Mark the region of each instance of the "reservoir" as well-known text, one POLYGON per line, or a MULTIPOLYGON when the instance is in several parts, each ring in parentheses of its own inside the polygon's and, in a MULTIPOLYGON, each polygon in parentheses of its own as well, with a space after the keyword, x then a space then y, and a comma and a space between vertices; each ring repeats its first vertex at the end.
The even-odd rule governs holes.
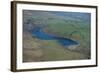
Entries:
POLYGON ((55 40, 63 46, 77 45, 80 44, 78 42, 68 38, 60 37, 55 36, 50 34, 48 34, 41 30, 43 29, 40 27, 35 27, 32 31, 32 36, 34 36, 39 39, 42 40, 55 40))

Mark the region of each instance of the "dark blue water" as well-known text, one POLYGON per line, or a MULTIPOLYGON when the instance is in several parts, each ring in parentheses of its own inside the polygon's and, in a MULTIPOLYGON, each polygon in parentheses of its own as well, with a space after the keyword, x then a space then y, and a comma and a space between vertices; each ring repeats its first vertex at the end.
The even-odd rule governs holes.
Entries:
POLYGON ((38 39, 45 40, 56 40, 63 46, 76 45, 79 43, 71 39, 67 38, 54 36, 46 33, 42 31, 40 27, 35 27, 32 31, 32 36, 34 36, 38 38, 38 39))

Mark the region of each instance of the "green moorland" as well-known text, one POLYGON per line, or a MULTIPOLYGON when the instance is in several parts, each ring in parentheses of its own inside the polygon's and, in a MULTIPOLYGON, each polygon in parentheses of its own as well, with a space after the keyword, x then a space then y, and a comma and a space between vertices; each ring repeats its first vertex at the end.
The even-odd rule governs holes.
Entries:
MULTIPOLYGON (((23 12, 24 18, 23 20, 24 24, 23 23, 24 27, 25 28, 30 28, 27 26, 30 26, 25 24, 30 18, 31 26, 34 27, 35 25, 42 26, 43 26, 43 31, 48 34, 48 33, 56 36, 68 38, 72 39, 79 42, 79 46, 72 50, 66 47, 61 46, 56 40, 40 40, 33 36, 32 36, 30 32, 29 32, 25 29, 22 31, 24 32, 23 35, 24 35, 23 38, 23 62, 30 62, 47 61, 51 61, 68 60, 75 60, 90 59, 91 57, 91 55, 90 50, 91 52, 90 45, 90 24, 89 22, 91 21, 83 21, 82 17, 84 17, 85 19, 84 15, 86 14, 82 13, 85 14, 82 16, 80 14, 80 18, 72 17, 69 15, 70 16, 65 15, 67 16, 55 15, 57 14, 51 12, 33 11, 29 11, 27 10, 23 12)), ((75 16, 79 16, 77 15, 72 15, 75 16)), ((72 14, 74 14, 73 12, 72 14)))

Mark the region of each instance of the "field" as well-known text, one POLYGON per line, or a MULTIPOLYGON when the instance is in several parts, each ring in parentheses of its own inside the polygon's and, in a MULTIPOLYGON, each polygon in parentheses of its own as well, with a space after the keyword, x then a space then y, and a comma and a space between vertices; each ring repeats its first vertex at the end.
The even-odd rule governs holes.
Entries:
POLYGON ((48 11, 41 11, 27 10, 23 10, 23 62, 32 62, 47 61, 51 61, 68 60, 77 60, 90 59, 91 57, 91 45, 90 40, 91 34, 90 30, 91 25, 90 21, 91 15, 88 13, 70 12, 64 12, 54 11, 56 12, 48 11), (73 49, 72 45, 71 48, 65 47, 60 45, 57 41, 58 40, 41 40, 37 38, 38 37, 32 35, 32 30, 37 26, 38 26, 42 28, 42 32, 43 31, 47 34, 57 36, 59 37, 68 38, 78 42, 79 43, 78 46, 73 49))

